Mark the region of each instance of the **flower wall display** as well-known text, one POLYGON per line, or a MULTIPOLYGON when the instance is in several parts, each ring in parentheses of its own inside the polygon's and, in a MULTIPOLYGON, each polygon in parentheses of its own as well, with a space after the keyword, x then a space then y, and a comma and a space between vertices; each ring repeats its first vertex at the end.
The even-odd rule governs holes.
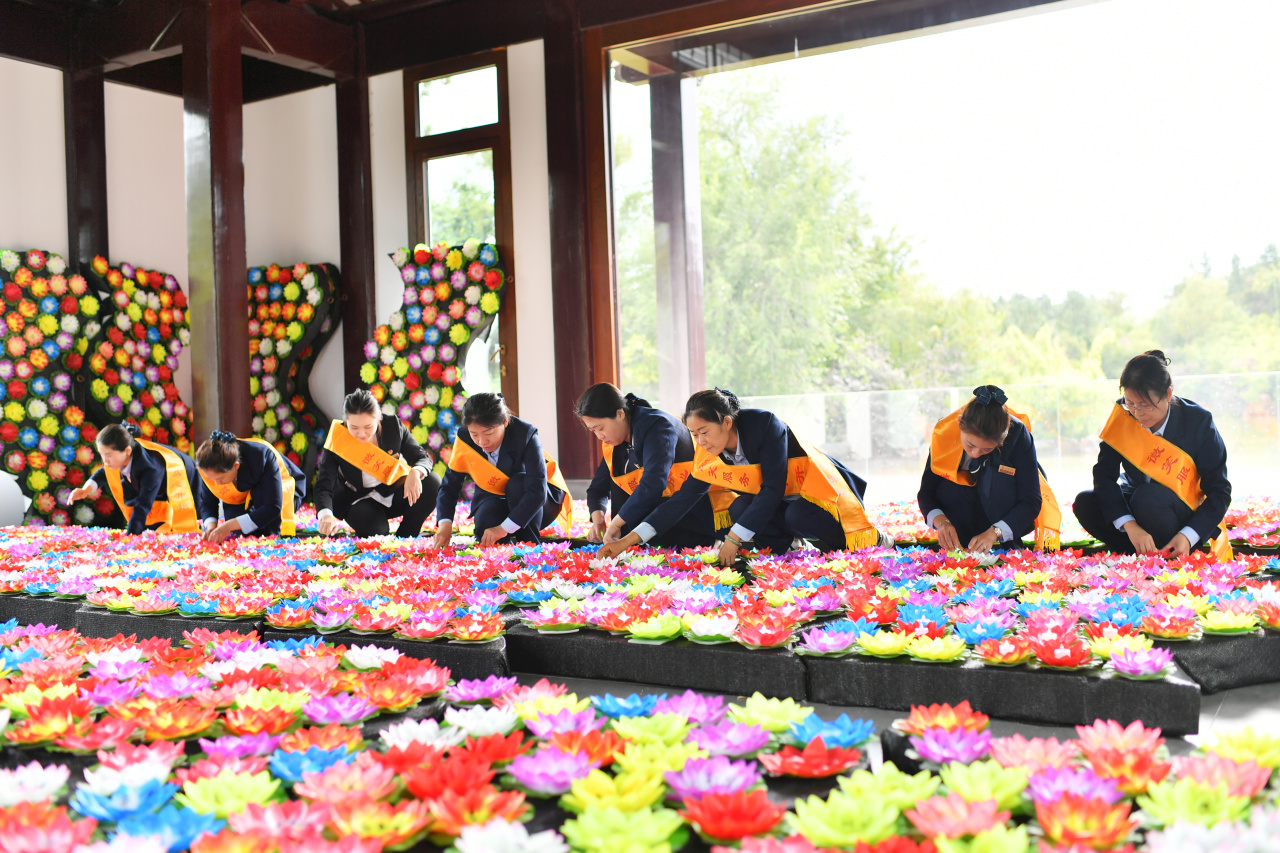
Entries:
POLYGON ((1136 851, 1263 850, 1280 827, 1273 776, 1280 759, 1280 737, 1247 729, 1210 738, 1191 754, 1172 758, 1159 730, 1101 720, 1076 728, 1076 739, 992 737, 988 719, 965 704, 917 706, 895 724, 922 770, 869 761, 866 745, 876 734, 872 720, 820 717, 810 706, 756 695, 737 701, 698 693, 580 696, 545 678, 529 685, 502 675, 454 682, 448 670, 376 645, 335 646, 315 639, 262 641, 254 632, 191 630, 179 646, 162 639, 90 638, 44 625, 24 626, 0 622, 0 729, 6 742, 33 752, 8 751, 0 768, 0 850, 57 853, 271 851, 367 853, 410 849, 424 840, 456 853, 671 853, 696 834, 717 853, 738 849, 760 853, 1017 853, 1091 850, 1136 851), (806 795, 787 794, 786 777, 805 779, 806 795))
POLYGON ((84 410, 83 391, 76 368, 86 341, 101 332, 102 317, 108 310, 83 276, 69 274, 63 257, 36 249, 24 252, 0 251, 0 283, 4 291, 3 351, 0 355, 0 440, 3 444, 4 469, 15 477, 24 495, 32 500, 27 520, 36 524, 101 524, 110 518, 115 506, 110 502, 85 502, 68 511, 67 494, 84 483, 98 462, 93 442, 98 431, 84 410))
POLYGON ((310 477, 316 469, 316 458, 329 422, 311 397, 309 382, 311 368, 339 322, 332 311, 340 289, 337 267, 330 264, 295 264, 290 266, 273 265, 251 268, 248 273, 250 356, 250 391, 252 398, 254 435, 266 439, 310 477))
POLYGON ((402 308, 376 330, 374 339, 366 343, 360 377, 387 411, 395 414, 410 426, 415 438, 433 460, 438 474, 445 470, 439 453, 453 443, 466 395, 460 383, 460 371, 472 339, 490 326, 501 306, 506 277, 495 246, 472 239, 459 246, 418 244, 413 250, 399 249, 392 256, 405 285, 402 308))
POLYGON ((101 426, 127 419, 139 425, 144 438, 189 452, 193 451, 191 407, 182 400, 174 380, 180 351, 191 342, 187 297, 174 276, 122 263, 113 267, 103 256, 95 257, 92 265, 93 279, 102 292, 109 312, 95 335, 86 335, 83 344, 66 357, 69 369, 82 372, 88 386, 86 408, 90 421, 101 426))

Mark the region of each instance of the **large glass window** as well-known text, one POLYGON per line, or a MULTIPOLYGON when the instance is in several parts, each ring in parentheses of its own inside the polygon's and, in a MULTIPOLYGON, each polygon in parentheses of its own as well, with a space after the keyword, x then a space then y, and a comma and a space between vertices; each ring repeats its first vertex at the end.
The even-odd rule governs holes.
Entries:
POLYGON ((959 406, 979 383, 999 383, 1032 419, 1040 456, 1062 501, 1089 485, 1100 430, 1126 359, 1156 345, 1171 355, 1178 393, 1211 408, 1228 444, 1237 494, 1268 491, 1280 432, 1280 177, 1273 150, 1280 119, 1262 106, 1280 97, 1280 5, 1264 0, 1112 0, 1098 4, 1048 4, 1040 12, 918 32, 871 32, 873 4, 858 4, 611 50, 610 127, 621 372, 624 386, 679 412, 688 390, 717 385, 785 416, 792 425, 870 479, 872 500, 914 499, 933 421, 959 406))
POLYGON ((516 342, 512 281, 509 136, 506 115, 505 53, 499 51, 405 71, 407 149, 412 183, 410 190, 410 227, 424 243, 460 244, 473 237, 497 245, 508 272, 507 306, 500 311, 497 321, 482 329, 470 340, 461 364, 462 384, 468 392, 501 391, 514 409, 519 405, 515 372, 516 342))

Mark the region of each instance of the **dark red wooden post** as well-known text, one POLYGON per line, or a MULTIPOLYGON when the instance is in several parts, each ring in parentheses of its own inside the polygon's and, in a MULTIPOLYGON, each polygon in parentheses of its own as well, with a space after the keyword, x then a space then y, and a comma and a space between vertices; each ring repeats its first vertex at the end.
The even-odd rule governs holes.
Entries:
POLYGON ((191 308, 195 434, 197 442, 218 428, 249 436, 251 420, 247 310, 247 272, 245 238, 240 1, 236 0, 185 0, 182 17, 184 122, 189 268, 188 280, 191 308))
POLYGON ((353 25, 353 50, 350 66, 338 69, 336 88, 341 272, 343 289, 341 305, 345 390, 349 392, 360 386, 359 369, 364 360, 363 345, 373 337, 378 321, 376 313, 375 260, 373 228, 369 89, 364 47, 364 25, 358 22, 353 25))
POLYGON ((557 416, 559 435, 559 463, 567 478, 590 478, 594 466, 593 451, 595 442, 586 440, 573 409, 577 397, 595 381, 593 313, 589 272, 587 191, 585 159, 586 141, 582 34, 579 28, 578 0, 545 0, 545 65, 547 100, 548 154, 553 279, 557 306, 554 314, 557 416))
POLYGON ((70 47, 67 67, 63 70, 64 93, 64 119, 69 263, 87 268, 96 254, 109 255, 105 131, 104 76, 102 68, 86 48, 86 22, 82 14, 73 12, 70 24, 70 47))

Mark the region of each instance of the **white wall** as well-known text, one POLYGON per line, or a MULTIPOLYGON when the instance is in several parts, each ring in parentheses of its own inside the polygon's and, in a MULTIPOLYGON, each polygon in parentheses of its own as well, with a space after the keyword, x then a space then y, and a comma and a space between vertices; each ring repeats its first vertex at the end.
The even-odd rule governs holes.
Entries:
POLYGON ((0 247, 19 251, 39 247, 65 256, 68 244, 67 224, 62 81, 61 71, 0 57, 0 115, 4 119, 0 134, 0 247))
MULTIPOLYGON (((244 111, 246 246, 248 264, 339 261, 339 238, 336 111, 333 87, 326 87, 247 105, 244 111)), ((508 51, 516 270, 515 305, 520 347, 521 415, 536 423, 550 452, 557 449, 543 43, 538 41, 512 46, 508 51)), ((187 286, 186 217, 181 98, 108 83, 105 95, 111 259, 171 273, 187 286)), ((0 246, 21 249, 39 247, 65 254, 67 244, 61 72, 0 57, 0 116, 14 117, 0 134, 0 246)), ((370 78, 372 165, 377 320, 384 323, 399 306, 404 288, 388 255, 409 242, 405 181, 403 82, 400 72, 370 78)), ((339 413, 343 394, 341 328, 317 361, 311 382, 314 399, 330 414, 339 413)), ((185 399, 191 400, 191 352, 186 350, 177 380, 185 399)))
MULTIPOLYGON (((336 101, 333 86, 323 87, 250 104, 244 107, 244 140, 246 253, 248 266, 305 262, 340 262, 338 199, 336 101)), ((343 358, 340 326, 321 354, 313 370, 310 384, 313 398, 328 415, 340 413, 343 397, 343 358)))
MULTIPOLYGON (((107 82, 104 91, 107 174, 109 260, 113 263, 127 262, 146 269, 174 275, 190 297, 188 282, 183 113, 182 98, 107 82)), ((186 347, 179 356, 179 368, 175 382, 184 400, 192 403, 192 351, 186 347)))
POLYGON ((376 318, 379 324, 387 322, 393 312, 401 307, 404 288, 397 269, 388 256, 398 248, 410 246, 406 189, 404 103, 403 98, 403 74, 398 71, 370 77, 369 84, 371 138, 372 196, 374 219, 376 318))
POLYGON ((507 55, 512 158, 514 241, 513 250, 517 267, 514 286, 518 329, 520 405, 521 417, 536 424, 547 451, 558 456, 550 223, 543 41, 539 40, 511 46, 507 55))

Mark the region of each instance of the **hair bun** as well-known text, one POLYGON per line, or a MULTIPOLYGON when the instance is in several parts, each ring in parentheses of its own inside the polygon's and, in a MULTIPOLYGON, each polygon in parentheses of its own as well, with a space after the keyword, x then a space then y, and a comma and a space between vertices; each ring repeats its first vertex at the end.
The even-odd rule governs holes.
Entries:
POLYGON ((1002 406, 1007 402, 1007 396, 1003 390, 997 386, 993 385, 982 385, 975 388, 973 392, 977 403, 984 406, 994 404, 1002 406))
POLYGON ((237 441, 236 437, 233 433, 223 430, 213 430, 208 437, 212 441, 224 443, 233 443, 237 441))
POLYGON ((120 423, 120 426, 126 430, 131 436, 136 437, 141 436, 142 432, 139 426, 133 423, 126 421, 120 423))
POLYGON ((1154 349, 1145 352, 1144 355, 1154 358, 1166 367, 1171 363, 1169 358, 1160 349, 1154 349))
POLYGON ((714 390, 736 404, 740 404, 739 398, 731 390, 715 387, 714 390))

